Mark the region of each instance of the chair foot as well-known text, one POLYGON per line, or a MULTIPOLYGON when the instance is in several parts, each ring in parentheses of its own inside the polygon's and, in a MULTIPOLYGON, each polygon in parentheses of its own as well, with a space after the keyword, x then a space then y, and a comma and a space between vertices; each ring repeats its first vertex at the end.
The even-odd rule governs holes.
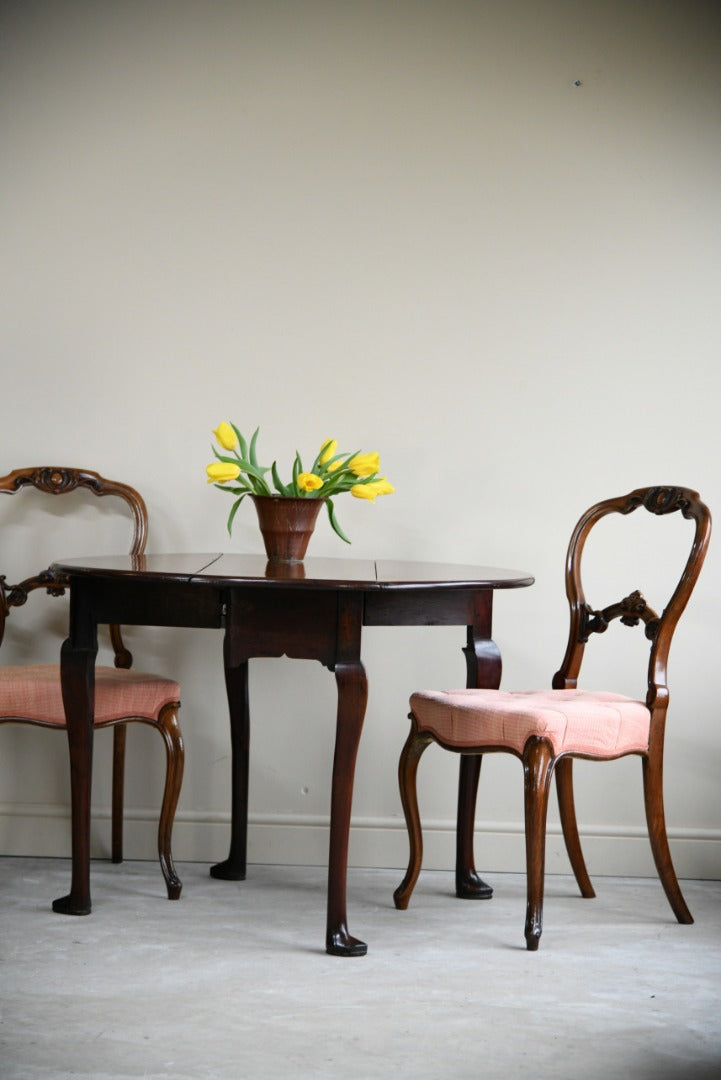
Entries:
POLYGON ((180 897, 182 889, 182 884, 178 878, 175 882, 167 882, 167 892, 169 900, 178 900, 180 897))
POLYGON ((526 943, 526 947, 528 951, 537 951, 539 947, 542 930, 542 913, 538 910, 536 913, 530 912, 527 914, 524 932, 526 943))
POLYGON ((407 910, 412 890, 412 886, 409 890, 405 881, 393 892, 393 898, 396 909, 401 910, 407 910))
POLYGON ((167 894, 169 900, 176 900, 180 898, 182 887, 182 883, 176 872, 169 845, 166 850, 162 850, 159 854, 159 862, 166 886, 167 894))

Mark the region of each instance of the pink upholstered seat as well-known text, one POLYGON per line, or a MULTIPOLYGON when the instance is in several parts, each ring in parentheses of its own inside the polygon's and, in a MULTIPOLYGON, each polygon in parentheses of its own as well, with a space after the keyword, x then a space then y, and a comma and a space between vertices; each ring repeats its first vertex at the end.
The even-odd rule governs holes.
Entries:
POLYGON ((609 692, 586 692, 578 690, 547 690, 516 692, 476 689, 462 689, 451 691, 425 691, 414 693, 409 701, 420 732, 428 733, 445 746, 459 748, 505 748, 522 756, 527 740, 534 735, 550 741, 554 756, 564 753, 607 757, 648 750, 650 712, 643 702, 609 692))
MULTIPOLYGON (((152 674, 99 666, 96 670, 95 699, 95 726, 102 726, 133 718, 157 722, 163 707, 180 700, 180 688, 177 682, 152 674)), ((41 664, 36 665, 0 667, 0 719, 13 719, 25 722, 64 728, 66 724, 58 665, 41 664)))
MULTIPOLYGON (((570 539, 566 562, 566 593, 570 610, 570 625, 565 656, 550 689, 510 692, 494 689, 422 690, 411 695, 411 730, 399 760, 399 787, 408 831, 410 852, 407 873, 393 896, 397 908, 406 909, 421 869, 423 845, 415 779, 421 754, 432 741, 463 756, 459 789, 456 859, 456 890, 458 897, 483 899, 492 896, 492 889, 476 874, 472 852, 476 791, 483 754, 507 751, 522 759, 524 780, 527 889, 525 936, 528 950, 537 950, 542 930, 546 822, 550 784, 555 776, 562 830, 572 869, 583 897, 595 896, 581 850, 574 804, 572 767, 575 756, 605 761, 634 753, 641 758, 647 827, 656 868, 674 914, 680 923, 693 922, 676 878, 666 832, 663 796, 663 750, 669 695, 666 679, 670 646, 675 627, 689 599, 705 559, 711 531, 710 513, 696 492, 682 487, 639 488, 623 496, 594 504, 579 520, 570 539), (590 531, 601 519, 612 513, 625 518, 641 507, 657 518, 677 514, 695 523, 690 553, 668 601, 654 611, 638 590, 600 610, 586 602, 581 577, 582 554, 590 531), (604 633, 615 619, 629 628, 642 623, 649 646, 646 700, 637 700, 609 691, 592 692, 577 688, 585 649, 592 636, 604 633)), ((483 640, 476 625, 469 627, 468 679, 492 687, 500 678, 500 659, 493 643, 483 640)))

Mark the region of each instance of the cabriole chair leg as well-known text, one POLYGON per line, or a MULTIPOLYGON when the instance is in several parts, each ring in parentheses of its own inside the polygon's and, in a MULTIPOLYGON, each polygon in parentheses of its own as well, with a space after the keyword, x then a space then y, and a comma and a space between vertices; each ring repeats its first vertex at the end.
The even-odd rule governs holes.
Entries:
POLYGON ((418 764, 421 756, 432 740, 426 736, 418 735, 414 723, 401 754, 398 771, 401 799, 405 817, 409 840, 409 863, 405 877, 393 894, 394 902, 397 909, 402 910, 406 909, 419 875, 422 863, 423 847, 422 831, 418 806, 416 782, 418 764))
POLYGON ((527 880, 527 903, 525 927, 525 937, 528 951, 537 951, 542 931, 545 860, 546 823, 549 794, 554 762, 550 746, 545 740, 533 737, 525 745, 523 757, 524 779, 527 880))
POLYGON ((581 847, 576 817, 573 787, 573 759, 568 757, 558 759, 555 766, 556 785, 562 829, 566 848, 571 866, 582 896, 586 898, 595 898, 595 892, 589 877, 581 847))
POLYGON ((179 797, 184 769, 184 745, 177 714, 179 704, 171 703, 162 709, 159 719, 159 729, 166 747, 167 772, 159 823, 158 836, 158 850, 161 869, 166 882, 168 900, 178 900, 183 886, 176 872, 172 856, 171 843, 173 823, 179 797))
POLYGON ((673 864, 666 831, 663 796, 662 759, 660 754, 649 755, 642 758, 644 798, 649 838, 654 859, 661 883, 676 918, 680 924, 692 924, 694 920, 687 906, 679 885, 673 864))

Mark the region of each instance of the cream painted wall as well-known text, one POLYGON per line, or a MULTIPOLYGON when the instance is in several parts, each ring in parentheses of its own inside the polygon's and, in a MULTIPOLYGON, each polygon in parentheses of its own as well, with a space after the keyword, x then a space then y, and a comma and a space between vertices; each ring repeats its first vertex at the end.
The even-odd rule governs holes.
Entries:
MULTIPOLYGON (((338 507, 355 555, 486 563, 529 569, 536 587, 498 597, 495 624, 507 688, 547 684, 566 643, 563 558, 571 526, 590 502, 650 483, 682 484, 699 490, 714 510, 721 505, 719 402, 721 170, 721 17, 716 3, 409 0, 390 2, 14 2, 0 11, 0 212, 3 277, 0 327, 5 393, 0 469, 50 462, 90 467, 142 489, 152 513, 150 550, 261 550, 250 506, 241 510, 231 542, 223 529, 228 503, 203 481, 212 427, 227 417, 248 431, 260 424, 262 454, 285 463, 332 434, 347 448, 378 449, 397 493, 373 506, 350 499, 338 507)), ((322 863, 326 858, 335 681, 320 665, 281 660, 252 664, 251 860, 322 863)), ((666 809, 680 874, 721 877, 721 748, 717 686, 720 559, 716 543, 678 635, 672 666, 666 809)), ((458 685, 464 680, 460 630, 370 630, 364 642, 371 697, 358 764, 351 862, 401 866, 407 854, 394 768, 407 730, 407 694, 416 687, 458 685)), ((228 840, 229 745, 218 633, 135 628, 127 635, 138 659, 183 681, 187 768, 174 839, 177 858, 208 861, 224 855, 228 840)), ((44 733, 7 727, 0 731, 0 851, 50 854, 69 851, 66 750, 44 733)), ((578 806, 591 873, 650 873, 637 760, 611 766, 578 768, 578 806)), ((2 570, 10 579, 57 556, 125 547, 122 521, 93 504, 79 527, 62 532, 60 508, 35 505, 33 525, 21 527, 15 500, 3 500, 2 570)), ((517 761, 495 758, 485 763, 478 809, 478 864, 488 869, 522 869, 522 779, 517 761)), ((133 731, 129 757, 127 855, 153 858, 163 750, 153 731, 133 731)), ((422 765, 421 796, 430 866, 452 866, 456 762, 432 749, 422 765)), ((651 600, 666 554, 632 518, 645 549, 630 578, 609 579, 619 563, 598 557, 596 605, 641 586, 651 600)), ((108 854, 109 740, 97 738, 95 853, 108 854)), ((620 689, 644 693, 644 664, 632 675, 633 634, 620 630, 620 689)), ((9 627, 4 659, 26 656, 31 640, 16 612, 9 627)), ((309 553, 336 557, 349 553, 321 521, 309 553)), ((586 684, 612 677, 608 634, 586 684)), ((549 869, 567 870, 555 823, 549 845, 549 869)), ((687 523, 671 522, 671 549, 687 523)))

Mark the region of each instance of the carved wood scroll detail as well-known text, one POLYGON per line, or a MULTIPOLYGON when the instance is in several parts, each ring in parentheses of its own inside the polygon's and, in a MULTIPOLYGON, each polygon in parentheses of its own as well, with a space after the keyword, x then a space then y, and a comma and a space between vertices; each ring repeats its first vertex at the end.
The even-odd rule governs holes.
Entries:
POLYGON ((633 509, 642 504, 645 509, 654 514, 659 515, 681 511, 682 515, 687 518, 692 516, 690 504, 684 489, 676 487, 654 487, 646 490, 642 498, 638 496, 633 500, 629 509, 633 509))
MULTIPOLYGON (((592 610, 588 604, 584 605, 582 623, 579 634, 579 641, 586 643, 592 633, 604 633, 614 618, 620 618, 621 623, 628 626, 636 626, 642 620, 645 625, 645 636, 650 640, 654 640, 660 623, 659 617, 653 609, 649 607, 641 593, 637 589, 619 602, 600 610, 592 610)), ((656 511, 662 514, 667 511, 656 511)))
POLYGON ((20 607, 26 603, 29 593, 38 588, 45 588, 50 596, 60 596, 64 595, 67 582, 46 570, 35 576, 27 579, 17 584, 9 586, 5 584, 6 578, 2 576, 3 592, 3 597, 6 613, 13 607, 20 607))
POLYGON ((100 492, 101 484, 92 476, 77 470, 70 470, 57 467, 42 467, 29 474, 18 476, 15 481, 15 488, 30 485, 41 491, 52 494, 62 494, 73 490, 82 485, 100 492))

